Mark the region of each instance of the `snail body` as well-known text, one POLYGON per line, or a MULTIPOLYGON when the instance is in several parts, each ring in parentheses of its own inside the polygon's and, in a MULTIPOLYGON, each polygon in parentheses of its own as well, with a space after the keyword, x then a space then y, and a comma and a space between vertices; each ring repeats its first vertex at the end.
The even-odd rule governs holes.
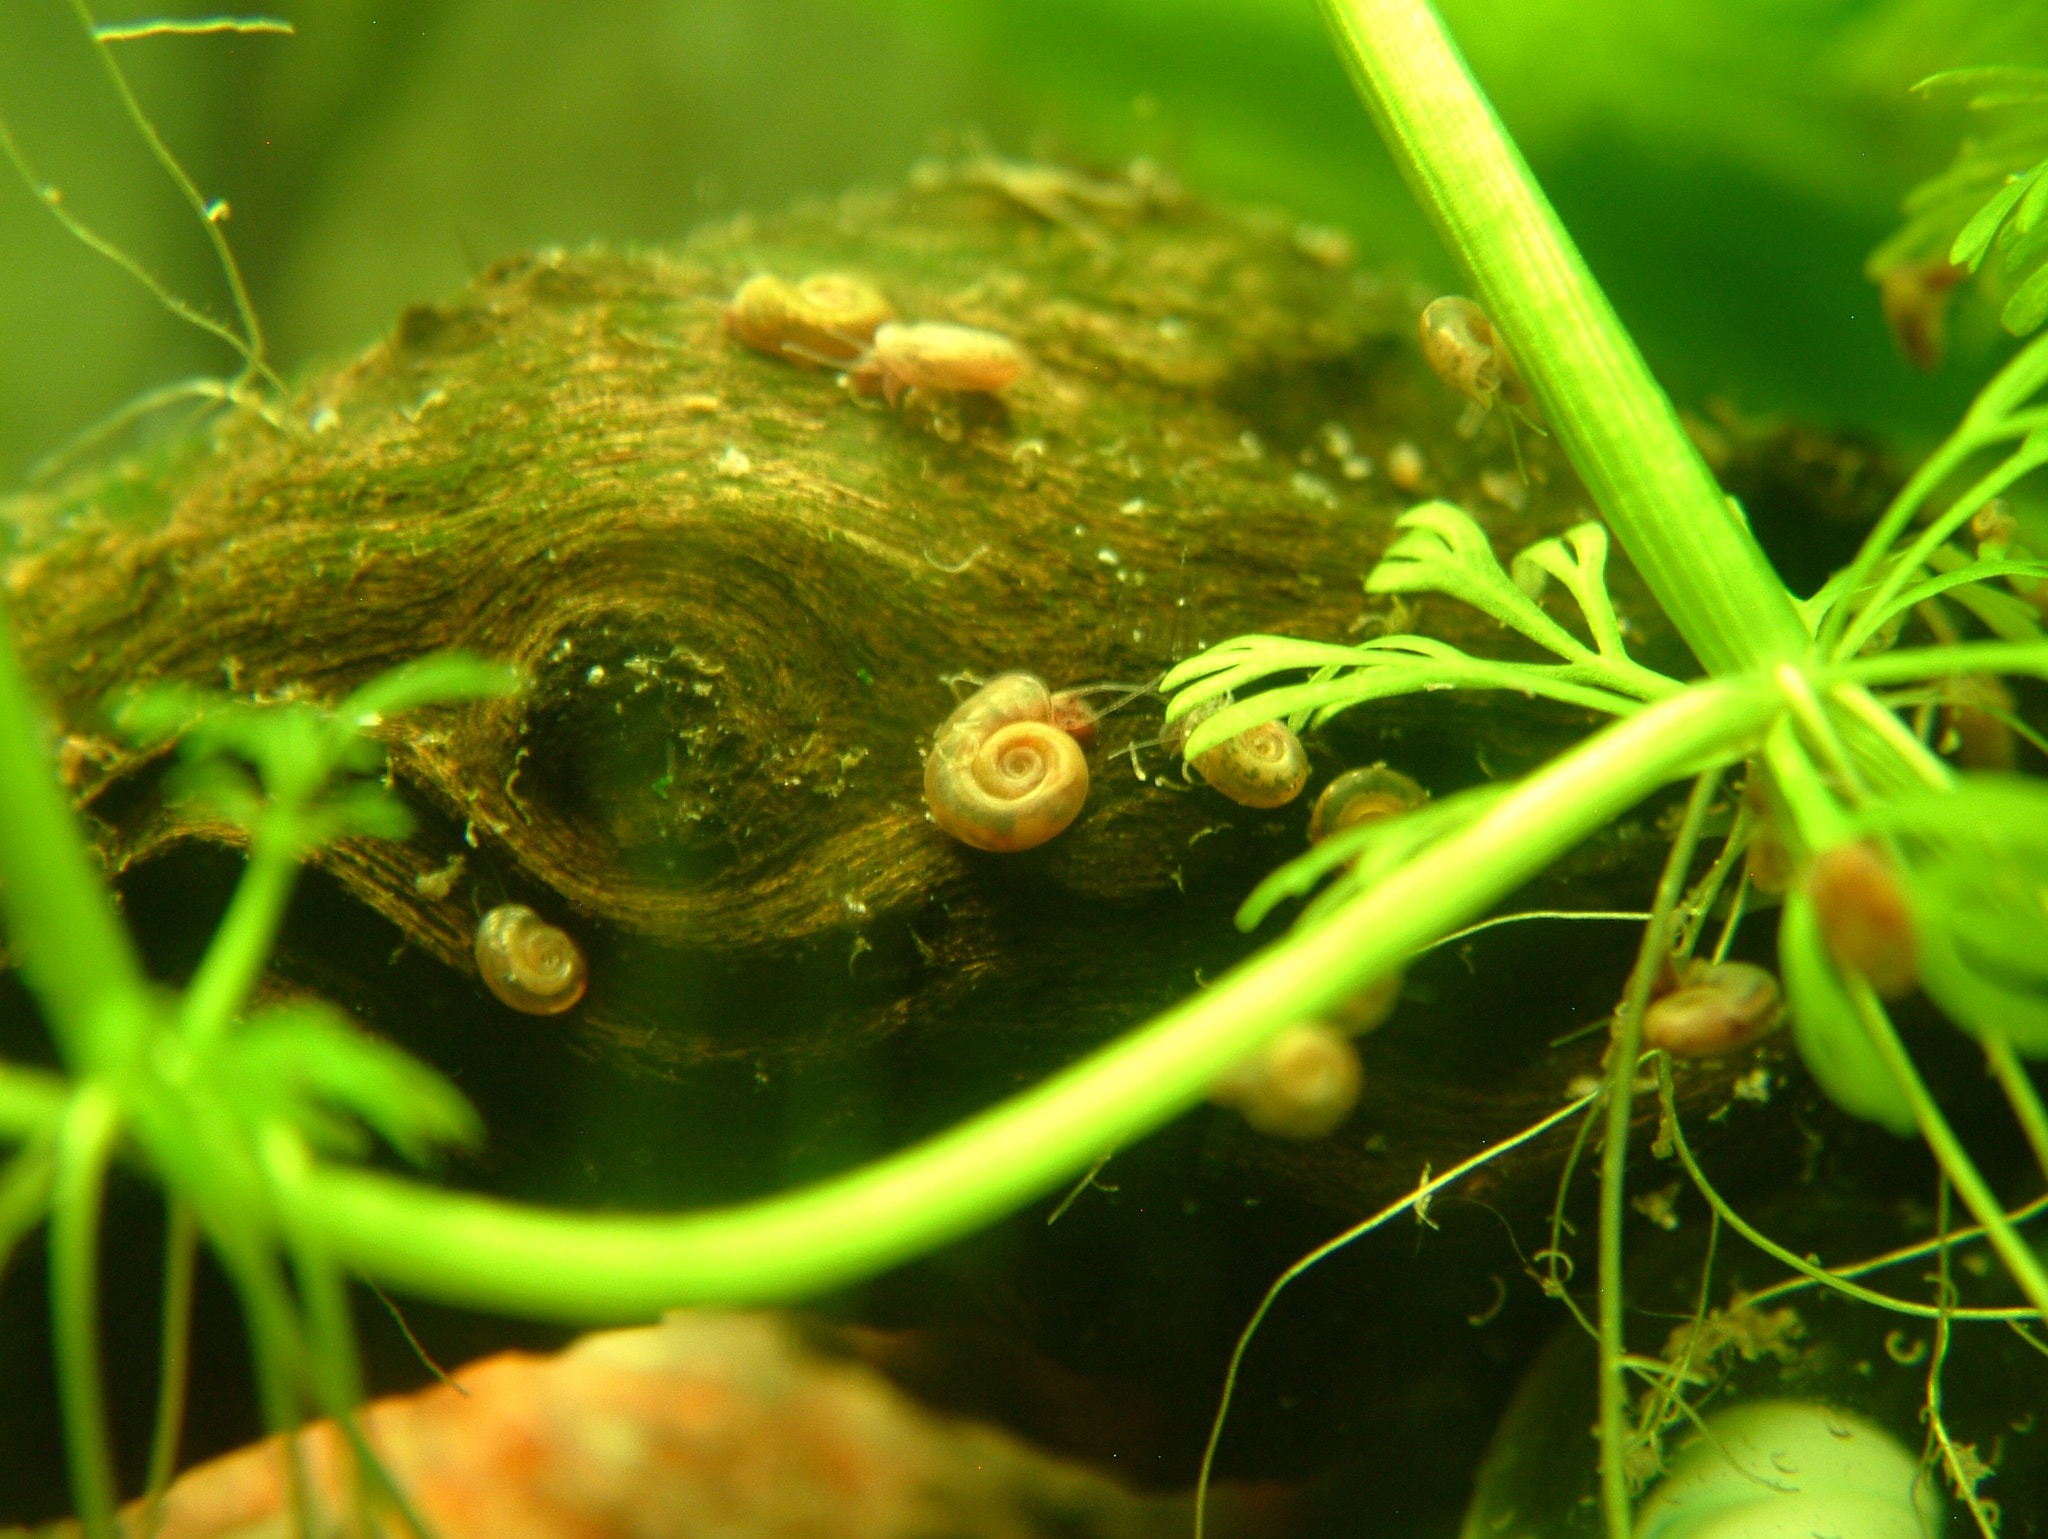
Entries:
POLYGON ((892 320, 896 311, 878 291, 861 280, 840 274, 813 274, 793 286, 773 275, 759 274, 743 284, 726 310, 724 320, 727 331, 759 351, 800 363, 829 366, 850 363, 861 357, 869 347, 878 327, 892 320))
POLYGON ((1424 308, 1418 325, 1423 356, 1437 376, 1485 411, 1499 399, 1512 406, 1525 404, 1530 397, 1503 340, 1484 311, 1474 302, 1460 296, 1443 296, 1424 308))
POLYGON ((872 346, 849 369, 848 378, 853 387, 869 395, 880 393, 893 408, 910 389, 992 393, 1005 389, 1023 373, 1026 360, 1023 351, 1009 338, 994 331, 946 323, 901 324, 890 322, 874 330, 872 346))
POLYGON ((1643 1018, 1644 1046, 1663 1049, 1680 1058, 1709 1058, 1736 1051, 1773 1030, 1783 1018, 1782 998, 1776 979, 1763 968, 1741 962, 1725 962, 1711 965, 1694 965, 1682 986, 1652 1001, 1643 1018))
POLYGON ((1323 1138, 1340 1126, 1355 1106, 1363 1088, 1364 1070, 1347 1033, 1321 1021, 1308 1021, 1286 1028, 1259 1052, 1230 1071, 1210 1089, 1211 1100, 1235 1107, 1254 1130, 1276 1137, 1307 1139, 1323 1138))
POLYGON ((1310 817, 1309 840, 1315 844, 1341 830, 1362 823, 1382 820, 1419 807, 1427 798, 1427 792, 1414 780, 1381 764, 1347 770, 1333 779, 1319 796, 1310 817))
POLYGON ((587 984, 587 965, 579 947, 565 932, 545 922, 533 909, 521 904, 503 904, 488 911, 478 926, 473 953, 483 982, 493 995, 512 1008, 526 1014, 553 1015, 567 1011, 581 999, 587 984))
POLYGON ((998 852, 1020 851, 1045 843, 1070 825, 1085 801, 1089 780, 1085 755, 1074 737, 1055 723, 1053 697, 1042 680, 1027 672, 1001 674, 960 704, 939 729, 925 763, 925 797, 934 821, 950 835, 976 848, 998 852))

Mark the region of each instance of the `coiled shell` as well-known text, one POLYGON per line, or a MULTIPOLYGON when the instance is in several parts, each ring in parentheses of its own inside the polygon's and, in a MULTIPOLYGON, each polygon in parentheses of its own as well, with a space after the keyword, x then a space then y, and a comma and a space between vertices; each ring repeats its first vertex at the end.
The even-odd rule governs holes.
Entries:
POLYGON ((1838 966, 1860 972, 1883 999, 1895 999, 1912 992, 1918 983, 1919 944, 1916 926, 1905 894, 1886 855, 1869 841, 1854 841, 1819 854, 1807 875, 1806 884, 1826 947, 1838 966))
POLYGON ((1256 725, 1188 761, 1206 782, 1239 804, 1259 808, 1275 808, 1291 802, 1303 790, 1309 771, 1306 753, 1297 735, 1284 722, 1272 721, 1256 725))
POLYGON ((873 346, 849 372, 853 385, 867 393, 882 393, 892 407, 911 389, 989 393, 1000 392, 1022 375, 1026 360, 1023 351, 1009 337, 989 330, 946 323, 929 322, 912 324, 883 324, 874 333, 873 346))
POLYGON ((932 817, 947 833, 976 848, 997 852, 1021 851, 1047 842, 1074 821, 1086 799, 1089 776, 1084 752, 1073 736, 1053 724, 1052 696, 1044 683, 1029 673, 1001 674, 960 704, 939 730, 925 763, 925 793, 932 817))
POLYGON ((1481 408, 1491 408, 1497 398, 1516 406, 1528 401, 1528 392, 1503 341, 1482 309, 1474 301, 1458 296, 1444 296, 1427 305, 1419 320, 1419 337, 1425 359, 1436 374, 1481 408))
POLYGON ((522 904, 504 904, 487 912, 478 926, 474 947, 475 959, 484 984, 501 1002, 525 1014, 554 1015, 571 1009, 583 996, 587 982, 587 965, 578 945, 562 930, 545 922, 534 910, 522 904))
POLYGON ((1343 1123, 1357 1103, 1365 1079, 1358 1053, 1344 1033, 1318 1020, 1287 1027, 1262 1050, 1216 1083, 1211 1090, 1211 1100, 1236 1107, 1251 1127, 1272 1136, 1303 1140, 1325 1137, 1343 1123))
POLYGON ((1360 823, 1383 820, 1422 805, 1428 794, 1416 781, 1381 764, 1345 771, 1330 782, 1318 797, 1311 815, 1309 838, 1313 844, 1341 830, 1360 823))
POLYGON ((892 320, 896 311, 876 289, 858 279, 840 273, 814 274, 793 286, 770 274, 757 275, 742 285, 724 314, 727 330, 751 347, 778 357, 807 364, 848 364, 866 354, 878 327, 892 320))
POLYGON ((1679 1058, 1709 1058, 1736 1051, 1773 1030, 1784 1016, 1777 980, 1765 969, 1738 961, 1695 967, 1682 986, 1652 1001, 1643 1018, 1643 1042, 1646 1047, 1661 1048, 1679 1058))

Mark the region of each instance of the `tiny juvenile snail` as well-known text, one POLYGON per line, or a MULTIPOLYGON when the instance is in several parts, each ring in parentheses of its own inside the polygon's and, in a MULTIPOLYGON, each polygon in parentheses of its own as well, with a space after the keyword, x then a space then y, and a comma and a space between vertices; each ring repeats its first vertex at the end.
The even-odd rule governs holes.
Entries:
POLYGON ((892 320, 896 311, 876 289, 858 279, 838 274, 814 274, 793 286, 770 274, 756 275, 741 286, 723 315, 726 330, 751 347, 778 357, 807 364, 833 366, 853 362, 866 352, 878 327, 892 320))
POLYGON ((1491 409, 1497 398, 1512 406, 1526 405, 1530 397, 1505 344, 1482 309, 1474 301, 1458 296, 1445 296, 1432 301, 1423 311, 1419 323, 1420 342, 1426 361, 1439 378, 1459 391, 1483 411, 1491 409))
POLYGON ((1016 672, 999 675, 961 703, 939 729, 925 763, 925 794, 932 817, 947 833, 974 847, 995 852, 1021 851, 1045 843, 1066 828, 1080 811, 1088 791, 1089 775, 1082 747, 1061 721, 1078 721, 1078 715, 1033 674, 1016 672))
MULTIPOLYGON (((1291 802, 1305 786, 1310 766, 1299 738, 1284 722, 1270 721, 1256 725, 1186 761, 1211 786, 1239 804, 1259 808, 1275 808, 1291 802)), ((1170 726, 1165 741, 1182 744, 1197 724, 1230 703, 1227 694, 1202 703, 1170 726)))
POLYGON ((1416 781, 1382 764, 1348 770, 1334 778, 1319 796, 1312 811, 1309 829, 1310 843, 1316 843, 1341 830, 1362 823, 1383 820, 1418 807, 1427 799, 1427 793, 1416 781))
POLYGON ((1022 375, 1026 360, 1023 352, 1010 338, 989 330, 946 323, 928 322, 913 324, 884 323, 874 332, 872 346, 850 365, 847 376, 850 385, 865 394, 882 394, 892 408, 912 389, 989 393, 1001 391, 1022 375))
POLYGON ((1739 962, 1693 963, 1680 987, 1652 1001, 1643 1017, 1642 1038, 1645 1047, 1660 1048, 1679 1058, 1710 1058, 1733 1052, 1771 1032, 1784 1016, 1777 979, 1761 967, 1739 962))
POLYGON ((1308 1139, 1324 1137, 1341 1125, 1356 1104, 1365 1078, 1358 1054, 1345 1033, 1321 1021, 1308 1021, 1286 1028, 1260 1051, 1218 1080, 1210 1090, 1211 1101, 1235 1107, 1254 1130, 1276 1137, 1308 1139))
POLYGON ((1856 840, 1825 851, 1815 859, 1806 877, 1806 890, 1812 902, 1824 944, 1838 966, 1861 972, 1881 998, 1895 999, 1912 992, 1918 983, 1919 946, 1916 926, 1908 902, 1888 857, 1873 843, 1856 840))
POLYGON ((579 948, 565 932, 543 921, 533 909, 517 903, 499 905, 485 914, 477 929, 473 953, 484 984, 501 1002, 525 1014, 552 1015, 567 1011, 582 998, 587 983, 587 965, 579 948))

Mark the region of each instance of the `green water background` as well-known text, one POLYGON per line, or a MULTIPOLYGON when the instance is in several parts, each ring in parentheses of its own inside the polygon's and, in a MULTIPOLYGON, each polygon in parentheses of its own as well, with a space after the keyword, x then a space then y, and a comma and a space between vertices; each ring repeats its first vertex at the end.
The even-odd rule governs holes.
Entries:
MULTIPOLYGON (((1198 190, 1344 228, 1365 260, 1396 263, 1448 289, 1456 276, 1393 175, 1329 50, 1311 0, 383 0, 285 0, 269 7, 297 36, 144 40, 122 48, 143 100, 208 197, 222 198, 278 363, 346 357, 383 331, 404 304, 446 295, 492 259, 538 245, 668 241, 704 219, 899 178, 920 155, 957 150, 969 130, 1006 155, 1042 154, 1107 165, 1149 153, 1198 190)), ((1941 432, 2007 345, 1980 299, 1963 304, 1949 366, 1924 378, 1895 358, 1859 262, 1893 225, 1899 196, 1951 156, 1968 115, 1908 96, 1913 80, 1953 64, 2048 61, 2048 3, 2013 0, 1443 0, 1453 30, 1652 362, 1679 399, 1868 430, 1909 449, 1941 432)), ((10 179, 0 194, 0 484, 135 393, 185 374, 225 369, 221 348, 164 316, 116 270, 78 246, 10 179)), ((125 124, 63 0, 11 0, 0 8, 0 102, 46 181, 180 291, 225 316, 228 300, 195 222, 125 124)), ((107 2, 101 20, 212 13, 212 6, 107 2)))

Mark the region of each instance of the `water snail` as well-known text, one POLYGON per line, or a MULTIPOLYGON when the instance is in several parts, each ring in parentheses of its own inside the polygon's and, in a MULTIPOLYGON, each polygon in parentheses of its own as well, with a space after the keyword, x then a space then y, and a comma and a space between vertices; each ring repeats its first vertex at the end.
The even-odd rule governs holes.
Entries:
POLYGON ((978 849, 999 852, 1028 850, 1053 838, 1074 820, 1086 799, 1090 778, 1083 750, 1072 729, 1087 714, 1053 693, 1040 678, 1023 671, 998 675, 959 704, 939 729, 925 762, 925 795, 932 817, 948 834, 978 849))
POLYGON ((892 408, 912 389, 995 394, 1014 382, 1025 370, 1025 353, 1009 338, 995 331, 947 323, 927 322, 913 324, 885 323, 874 331, 872 345, 847 368, 847 383, 862 394, 881 394, 892 408))
POLYGON ((1310 843, 1317 843, 1343 829, 1369 822, 1381 821, 1420 806, 1427 798, 1427 792, 1414 780, 1382 763, 1345 771, 1334 778, 1319 795, 1312 811, 1309 829, 1310 843))
POLYGON ((1643 1016, 1642 1039, 1645 1047, 1662 1049, 1679 1058, 1711 1058, 1739 1050, 1774 1030, 1783 1018, 1782 998, 1776 978, 1763 968, 1740 962, 1694 962, 1688 967, 1679 986, 1653 1000, 1643 1016))
POLYGON ((1839 845, 1815 857, 1804 882, 1825 946, 1838 966, 1861 973, 1881 998, 1896 999, 1913 992, 1919 981, 1919 942, 1914 918, 1890 858, 1873 842, 1860 840, 1839 845))
POLYGON ((580 949, 564 931, 545 922, 531 907, 510 902, 491 909, 479 923, 474 944, 475 959, 484 984, 500 1001, 523 1014, 558 1015, 573 1007, 583 996, 587 982, 587 965, 580 949))
POLYGON ((1529 412, 1533 400, 1506 344, 1483 309, 1468 298, 1452 295, 1433 300, 1422 312, 1418 326, 1420 345, 1426 361, 1439 378, 1465 396, 1470 403, 1457 431, 1469 438, 1497 401, 1507 406, 1509 438, 1519 469, 1521 458, 1514 425, 1517 418, 1540 435, 1544 430, 1529 412))
POLYGON ((1357 1103, 1364 1084, 1364 1071, 1357 1052, 1345 1032, 1324 1022, 1311 1020, 1287 1027, 1255 1055, 1236 1066, 1211 1087, 1210 1100, 1235 1107, 1253 1129, 1272 1136, 1303 1140, 1324 1137, 1339 1127, 1357 1103))
MULTIPOLYGON (((1206 782, 1238 804, 1265 809, 1286 805, 1299 795, 1310 773, 1306 753, 1297 734, 1282 721, 1262 722, 1187 760, 1187 765, 1206 782)), ((1163 741, 1176 747, 1184 743, 1196 725, 1232 702, 1226 694, 1201 703, 1170 725, 1163 741)))
POLYGON ((723 314, 725 329, 752 348, 789 361, 830 367, 852 363, 868 351, 878 328, 894 319, 895 310, 881 293, 858 278, 822 272, 805 278, 793 286, 773 275, 759 274, 742 285, 723 314))

